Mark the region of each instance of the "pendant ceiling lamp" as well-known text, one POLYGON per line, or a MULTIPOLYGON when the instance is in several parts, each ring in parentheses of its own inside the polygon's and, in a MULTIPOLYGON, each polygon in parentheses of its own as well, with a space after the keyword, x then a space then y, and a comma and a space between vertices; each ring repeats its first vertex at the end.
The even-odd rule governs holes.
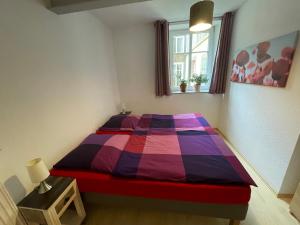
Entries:
POLYGON ((190 10, 190 31, 193 32, 197 32, 206 30, 210 28, 211 28, 213 20, 213 14, 214 6, 214 2, 209 0, 204 0, 192 5, 192 6, 190 10))

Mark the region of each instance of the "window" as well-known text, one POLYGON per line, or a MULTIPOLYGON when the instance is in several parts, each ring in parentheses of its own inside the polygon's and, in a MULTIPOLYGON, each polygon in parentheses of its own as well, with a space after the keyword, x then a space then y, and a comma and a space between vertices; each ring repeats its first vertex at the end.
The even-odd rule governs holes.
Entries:
POLYGON ((201 90, 205 92, 209 89, 212 71, 213 64, 218 38, 220 26, 220 23, 216 23, 210 30, 202 32, 196 33, 190 33, 188 28, 188 24, 179 26, 177 25, 170 25, 170 41, 169 39, 170 46, 170 57, 171 86, 172 92, 179 92, 180 79, 183 79, 187 81, 188 86, 187 91, 190 92, 194 92, 193 84, 190 80, 193 74, 208 76, 209 82, 201 85, 201 90))
POLYGON ((174 45, 175 49, 175 53, 183 53, 184 51, 184 42, 185 44, 184 36, 175 36, 175 47, 174 45))
POLYGON ((173 63, 173 69, 174 77, 174 81, 175 85, 179 86, 180 84, 180 80, 184 72, 184 63, 180 62, 177 62, 173 63))

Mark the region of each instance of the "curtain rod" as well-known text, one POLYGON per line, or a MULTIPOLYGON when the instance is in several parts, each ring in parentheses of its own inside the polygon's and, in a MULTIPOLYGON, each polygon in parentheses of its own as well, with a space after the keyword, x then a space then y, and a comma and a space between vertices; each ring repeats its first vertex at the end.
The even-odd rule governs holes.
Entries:
MULTIPOLYGON (((184 20, 180 21, 176 21, 168 22, 170 24, 176 24, 187 23, 190 21, 188 20, 184 20)), ((222 18, 222 16, 217 16, 219 17, 213 17, 214 20, 221 20, 222 18)))

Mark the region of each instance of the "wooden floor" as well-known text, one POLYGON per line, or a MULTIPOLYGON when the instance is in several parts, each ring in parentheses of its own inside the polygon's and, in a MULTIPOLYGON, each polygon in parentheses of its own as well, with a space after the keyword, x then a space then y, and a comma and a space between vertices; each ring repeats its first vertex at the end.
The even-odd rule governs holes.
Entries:
MULTIPOLYGON (((87 205, 87 218, 85 224, 88 225, 228 225, 228 220, 212 218, 202 217, 196 215, 171 212, 163 212, 141 209, 115 207, 92 205, 87 205)), ((240 225, 300 225, 300 224, 289 212, 288 205, 289 199, 282 200, 278 199, 272 191, 238 153, 236 153, 237 156, 259 186, 258 188, 254 187, 252 189, 252 195, 246 220, 242 221, 240 225)))

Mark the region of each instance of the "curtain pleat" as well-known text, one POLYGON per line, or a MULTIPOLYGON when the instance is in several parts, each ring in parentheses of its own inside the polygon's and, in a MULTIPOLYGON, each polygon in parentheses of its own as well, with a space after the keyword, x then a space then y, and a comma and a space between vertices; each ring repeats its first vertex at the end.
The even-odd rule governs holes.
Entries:
POLYGON ((226 87, 227 78, 227 74, 229 59, 230 48, 232 31, 233 23, 233 18, 234 16, 232 12, 228 12, 223 15, 222 20, 220 33, 217 50, 214 64, 212 78, 209 93, 214 94, 221 94, 225 93, 226 87))
POLYGON ((171 91, 170 90, 170 85, 169 64, 169 55, 168 57, 169 49, 168 47, 169 43, 169 25, 167 21, 165 20, 155 21, 156 36, 156 40, 155 69, 155 90, 156 96, 162 96, 166 95, 166 96, 170 95, 171 91))

